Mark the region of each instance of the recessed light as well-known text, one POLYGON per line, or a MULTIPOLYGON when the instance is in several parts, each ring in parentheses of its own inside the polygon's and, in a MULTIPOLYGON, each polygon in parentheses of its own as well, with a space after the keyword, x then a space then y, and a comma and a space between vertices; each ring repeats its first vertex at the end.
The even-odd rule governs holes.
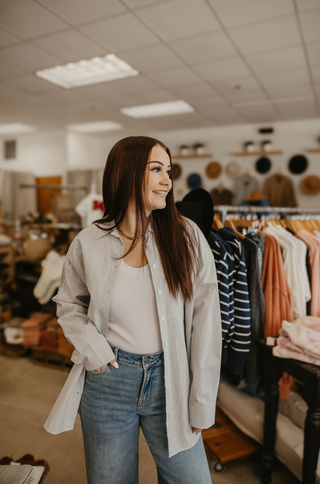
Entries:
POLYGON ((94 122, 77 124, 69 125, 66 126, 67 130, 70 131, 82 133, 91 133, 108 131, 121 129, 124 127, 123 126, 117 123, 110 121, 100 121, 98 122, 94 122))
POLYGON ((180 100, 178 101, 168 102, 152 104, 137 106, 126 108, 121 109, 122 113, 128 116, 136 118, 144 118, 161 116, 179 114, 193 112, 194 108, 184 101, 180 100))
POLYGON ((20 123, 10 123, 8 124, 4 124, 0 125, 0 135, 13 134, 18 134, 35 131, 36 129, 35 127, 28 125, 20 123))
POLYGON ((132 76, 136 76, 140 73, 131 67, 128 63, 119 58, 113 54, 109 54, 103 57, 97 57, 87 60, 83 60, 73 63, 69 63, 65 65, 59 65, 52 68, 42 70, 36 72, 36 75, 41 78, 67 89, 87 85, 99 83, 132 76))

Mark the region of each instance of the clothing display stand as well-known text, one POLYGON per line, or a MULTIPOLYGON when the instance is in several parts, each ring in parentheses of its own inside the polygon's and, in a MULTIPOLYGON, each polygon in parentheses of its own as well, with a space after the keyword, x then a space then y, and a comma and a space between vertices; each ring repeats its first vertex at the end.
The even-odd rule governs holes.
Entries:
POLYGON ((305 435, 304 446, 302 480, 303 484, 315 484, 317 477, 316 473, 318 460, 320 437, 320 367, 315 365, 309 364, 296 360, 274 357, 272 353, 272 347, 266 345, 265 341, 261 341, 259 344, 264 356, 264 363, 265 375, 267 383, 265 401, 264 438, 262 460, 263 475, 262 482, 265 484, 271 483, 272 479, 271 475, 274 467, 274 451, 276 436, 276 424, 278 411, 279 395, 279 388, 278 383, 284 371, 295 378, 300 382, 304 384, 303 397, 308 406, 308 410, 305 425, 305 435))

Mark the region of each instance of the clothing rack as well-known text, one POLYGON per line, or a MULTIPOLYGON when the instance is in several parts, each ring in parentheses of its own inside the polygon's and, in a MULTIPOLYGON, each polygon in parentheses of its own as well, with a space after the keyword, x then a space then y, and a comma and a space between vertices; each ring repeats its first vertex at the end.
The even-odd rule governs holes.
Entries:
POLYGON ((54 189, 73 190, 77 190, 81 189, 87 191, 87 187, 85 186, 65 185, 58 185, 50 184, 46 185, 36 184, 35 185, 29 184, 20 184, 19 188, 24 188, 43 189, 54 189))
POLYGON ((300 214, 313 215, 320 214, 320 208, 293 208, 277 207, 273 207, 265 206, 267 207, 249 206, 235 206, 223 205, 219 205, 214 207, 214 214, 219 213, 220 215, 222 224, 224 225, 226 218, 227 214, 236 213, 256 214, 260 213, 264 214, 268 213, 269 214, 287 214, 296 215, 300 214))

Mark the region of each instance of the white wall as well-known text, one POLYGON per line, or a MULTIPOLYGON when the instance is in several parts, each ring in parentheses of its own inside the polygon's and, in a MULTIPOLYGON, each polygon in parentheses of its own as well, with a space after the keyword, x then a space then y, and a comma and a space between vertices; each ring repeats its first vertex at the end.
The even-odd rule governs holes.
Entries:
POLYGON ((67 162, 66 134, 63 131, 51 133, 32 133, 21 135, 7 137, 2 139, 10 140, 17 139, 17 155, 15 160, 4 160, 3 148, 0 154, 0 169, 15 171, 31 172, 37 177, 62 175, 66 172, 67 162))
MULTIPOLYGON (((183 144, 192 145, 198 141, 206 144, 205 151, 213 155, 207 159, 173 160, 182 166, 182 173, 180 177, 175 183, 181 198, 188 192, 187 179, 190 173, 199 173, 203 181, 203 187, 209 191, 220 183, 233 190, 233 180, 226 175, 224 168, 220 177, 215 180, 209 180, 205 174, 205 167, 212 160, 219 161, 223 168, 232 160, 236 160, 241 166, 241 173, 249 171, 251 175, 257 177, 263 188, 263 183, 266 178, 277 171, 281 170, 283 174, 291 177, 295 186, 299 207, 320 207, 320 194, 316 196, 307 196, 301 192, 300 183, 305 176, 315 174, 320 176, 320 153, 313 154, 306 151, 319 146, 317 140, 320 135, 320 120, 307 120, 301 121, 280 122, 267 124, 256 124, 180 130, 164 132, 145 133, 164 142, 170 149, 173 155, 179 153, 179 146, 183 144), (234 157, 233 152, 243 151, 243 143, 247 141, 254 141, 258 150, 262 139, 271 139, 274 149, 283 151, 283 155, 270 155, 272 166, 271 170, 265 175, 258 174, 255 169, 256 156, 234 157), (308 169, 301 175, 292 175, 288 169, 288 161, 294 154, 305 154, 309 162, 308 169), (258 128, 272 125, 275 134, 262 136, 258 132, 258 128)), ((18 143, 18 155, 16 161, 4 161, 0 157, 0 168, 32 172, 37 176, 64 175, 66 170, 103 168, 110 149, 122 136, 120 131, 105 138, 92 136, 59 132, 53 133, 30 134, 17 137, 18 143)))

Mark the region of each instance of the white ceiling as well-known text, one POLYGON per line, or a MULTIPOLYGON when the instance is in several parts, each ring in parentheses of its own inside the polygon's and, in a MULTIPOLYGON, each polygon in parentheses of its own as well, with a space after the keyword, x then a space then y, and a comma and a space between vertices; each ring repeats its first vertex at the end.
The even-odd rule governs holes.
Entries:
POLYGON ((131 133, 255 122, 254 123, 315 118, 320 118, 320 0, 0 0, 0 123, 21 122, 36 126, 40 130, 62 129, 68 124, 104 120, 116 121, 124 126, 124 133, 131 133), (65 90, 35 76, 36 70, 114 52, 140 72, 139 76, 95 85, 65 90), (194 113, 138 120, 132 119, 120 113, 120 108, 138 105, 169 101, 179 99, 189 102, 195 109, 194 113))

